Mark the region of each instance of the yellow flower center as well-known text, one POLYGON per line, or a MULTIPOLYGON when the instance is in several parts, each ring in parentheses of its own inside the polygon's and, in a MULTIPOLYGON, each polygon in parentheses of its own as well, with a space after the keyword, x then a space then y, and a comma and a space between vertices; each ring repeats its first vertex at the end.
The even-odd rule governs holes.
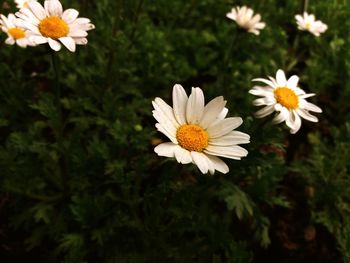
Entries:
POLYGON ((290 89, 286 87, 277 87, 279 88, 275 89, 274 94, 277 101, 279 103, 288 109, 296 109, 298 106, 298 101, 299 103, 298 97, 295 93, 295 92, 290 89))
POLYGON ((66 22, 65 22, 60 18, 56 16, 51 16, 41 20, 38 26, 40 33, 45 37, 49 37, 53 39, 56 39, 67 36, 69 32, 69 28, 66 22))
POLYGON ((307 29, 310 29, 311 25, 311 23, 310 22, 306 22, 305 26, 306 26, 307 29))
POLYGON ((195 151, 200 152, 208 146, 208 142, 209 138, 208 134, 204 129, 197 125, 190 124, 187 124, 180 126, 177 130, 176 134, 176 138, 180 146, 184 148, 189 151, 195 151))
POLYGON ((9 34, 15 39, 20 39, 25 37, 25 33, 22 29, 18 28, 12 28, 8 29, 8 34, 9 34))

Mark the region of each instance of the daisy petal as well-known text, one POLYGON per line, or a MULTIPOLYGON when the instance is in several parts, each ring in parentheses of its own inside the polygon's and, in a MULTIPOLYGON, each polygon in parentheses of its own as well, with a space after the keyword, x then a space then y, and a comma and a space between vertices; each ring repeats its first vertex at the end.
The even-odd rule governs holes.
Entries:
POLYGON ((240 126, 243 122, 242 118, 238 117, 232 117, 230 118, 225 118, 227 119, 217 121, 210 125, 207 130, 210 139, 216 138, 221 136, 225 135, 234 129, 240 126))
POLYGON ((70 37, 62 37, 58 39, 62 42, 62 43, 69 51, 74 52, 75 52, 76 48, 75 41, 70 37))
POLYGON ((57 41, 50 38, 48 38, 48 43, 51 48, 55 51, 59 51, 61 48, 61 44, 57 41))
POLYGON ((215 156, 211 155, 206 155, 206 156, 213 165, 215 170, 216 170, 224 174, 228 173, 229 172, 229 168, 226 163, 219 158, 215 156))
POLYGON ((285 87, 287 83, 286 77, 284 72, 282 72, 284 71, 280 69, 277 71, 276 78, 277 84, 281 87, 285 87))
POLYGON ((70 24, 77 19, 77 18, 79 14, 79 12, 77 10, 73 9, 68 9, 64 11, 62 15, 62 19, 67 23, 70 24))
POLYGON ((192 88, 192 92, 188 100, 186 110, 186 115, 187 123, 196 124, 201 120, 204 109, 204 96, 202 90, 199 88, 192 88))
POLYGON ((200 171, 204 174, 208 173, 209 167, 209 162, 207 158, 203 153, 195 152, 192 151, 191 154, 191 158, 192 156, 193 161, 198 167, 200 171))
POLYGON ((173 86, 173 92, 172 97, 173 95, 173 110, 175 118, 180 125, 181 123, 181 125, 186 123, 186 107, 188 99, 187 95, 184 89, 181 85, 177 84, 173 86))
POLYGON ((206 105, 204 109, 203 116, 200 122, 200 126, 204 129, 205 129, 215 121, 220 113, 222 112, 225 106, 226 102, 226 100, 225 102, 222 96, 220 97, 218 97, 212 100, 206 105))
POLYGON ((154 150, 159 156, 170 157, 174 157, 175 155, 175 151, 179 146, 170 142, 166 142, 158 145, 154 148, 154 150))
POLYGON ((177 146, 177 148, 175 150, 175 157, 178 162, 183 164, 187 164, 192 162, 192 158, 190 152, 187 150, 179 146, 177 146))

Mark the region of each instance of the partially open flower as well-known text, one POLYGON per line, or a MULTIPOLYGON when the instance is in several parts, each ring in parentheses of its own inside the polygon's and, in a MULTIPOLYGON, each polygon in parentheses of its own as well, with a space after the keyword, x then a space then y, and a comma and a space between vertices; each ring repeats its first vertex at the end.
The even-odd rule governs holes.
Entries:
POLYGON ((28 31, 21 28, 16 25, 16 18, 13 14, 9 14, 8 17, 4 16, 5 15, 0 15, 1 18, 0 21, 1 28, 3 32, 7 33, 8 36, 4 43, 11 45, 16 44, 21 47, 24 48, 28 46, 29 45, 33 45, 33 44, 29 39, 29 33, 28 31))
POLYGON ((40 3, 33 1, 28 1, 28 8, 23 8, 15 14, 19 17, 20 25, 30 31, 32 35, 29 39, 36 44, 41 44, 48 43, 53 50, 58 51, 61 49, 61 43, 69 50, 73 53, 76 49, 76 45, 86 45, 88 41, 87 40, 88 30, 94 29, 94 25, 90 23, 90 20, 86 18, 78 18, 79 12, 74 9, 68 9, 64 11, 59 0, 46 0, 43 7, 40 3))
POLYGON ((254 35, 259 35, 261 29, 265 28, 266 24, 265 23, 260 21, 261 19, 260 13, 253 16, 254 12, 253 10, 245 6, 240 7, 238 6, 233 8, 232 8, 231 12, 226 14, 226 17, 235 21, 241 27, 251 33, 256 34, 254 35))
POLYGON ((239 160, 248 154, 247 150, 237 145, 249 143, 250 135, 237 131, 232 131, 242 124, 242 119, 238 117, 225 118, 228 111, 225 107, 226 102, 222 96, 215 98, 205 105, 203 91, 199 88, 192 88, 192 94, 188 97, 182 86, 177 84, 173 88, 173 108, 171 107, 160 98, 156 98, 152 103, 154 108, 153 115, 158 122, 155 127, 172 141, 170 142, 162 143, 155 147, 155 151, 158 155, 168 157, 175 157, 178 162, 184 164, 192 163, 196 164, 202 173, 207 173, 214 174, 215 170, 226 174, 229 170, 228 166, 217 156, 239 160))
POLYGON ((315 105, 306 101, 306 99, 315 95, 314 93, 307 94, 301 89, 298 86, 299 77, 295 75, 292 76, 287 80, 283 70, 277 70, 276 78, 269 77, 269 79, 257 78, 252 81, 258 81, 268 85, 269 86, 255 86, 248 92, 254 95, 262 97, 253 101, 253 105, 257 106, 261 106, 265 105, 266 106, 254 114, 258 118, 262 118, 267 116, 274 112, 279 112, 272 121, 275 123, 287 122, 285 124, 289 127, 292 134, 296 133, 301 127, 301 117, 312 122, 318 122, 317 118, 309 113, 309 111, 321 113, 321 109, 315 105))
POLYGON ((320 21, 320 20, 315 21, 315 16, 312 14, 308 15, 308 13, 304 11, 303 16, 299 15, 296 15, 295 17, 298 27, 298 29, 304 31, 308 31, 314 35, 318 37, 322 33, 323 33, 327 30, 328 26, 320 21))

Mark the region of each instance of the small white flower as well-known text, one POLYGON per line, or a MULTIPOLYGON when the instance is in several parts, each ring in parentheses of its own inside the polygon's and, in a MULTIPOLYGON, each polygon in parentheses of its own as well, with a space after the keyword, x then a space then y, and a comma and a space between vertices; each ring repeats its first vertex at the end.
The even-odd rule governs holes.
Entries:
POLYGON ((259 35, 259 30, 263 29, 267 25, 263 22, 260 22, 261 18, 260 14, 255 14, 257 15, 253 16, 254 12, 252 9, 245 6, 240 7, 239 6, 232 8, 231 12, 226 14, 226 17, 235 21, 238 25, 246 30, 251 33, 256 34, 254 35, 259 35))
POLYGON ((298 86, 299 77, 295 75, 292 76, 287 80, 283 70, 277 70, 276 78, 269 77, 269 79, 258 78, 252 80, 262 82, 269 86, 255 86, 248 92, 254 95, 262 97, 253 101, 253 105, 258 106, 266 105, 266 106, 254 114, 258 118, 262 118, 267 116, 275 111, 280 113, 273 118, 273 123, 277 124, 285 121, 287 126, 290 128, 290 133, 295 134, 301 127, 301 117, 312 122, 318 122, 317 118, 309 113, 309 111, 320 113, 323 111, 319 107, 306 101, 306 98, 314 96, 314 93, 307 94, 301 89, 298 86))
POLYGON ((189 98, 181 85, 176 84, 173 88, 173 109, 158 96, 152 103, 154 108, 153 113, 154 118, 158 121, 155 127, 172 141, 163 143, 155 147, 155 152, 160 156, 171 157, 175 157, 178 162, 183 164, 194 163, 203 174, 206 173, 214 174, 215 170, 226 174, 229 170, 228 166, 217 156, 239 160, 248 154, 247 150, 237 145, 249 143, 250 135, 237 131, 232 131, 242 124, 242 119, 238 117, 225 118, 228 111, 225 107, 226 102, 222 96, 215 98, 205 105, 203 91, 199 88, 192 88, 192 92, 189 98))
POLYGON ((299 15, 296 15, 295 17, 298 27, 298 29, 304 31, 308 31, 314 35, 318 37, 322 33, 323 33, 327 30, 328 26, 320 21, 320 20, 315 21, 315 16, 312 14, 308 15, 308 13, 304 11, 303 16, 299 15))
POLYGON ((88 30, 94 29, 94 25, 90 23, 90 20, 86 18, 78 18, 79 12, 74 9, 68 9, 64 11, 59 0, 45 0, 44 7, 38 2, 32 1, 28 1, 28 8, 23 8, 15 14, 19 17, 20 25, 24 28, 28 29, 32 34, 30 40, 37 44, 41 44, 48 43, 53 50, 58 51, 61 49, 61 42, 69 51, 74 52, 76 48, 76 44, 81 45, 86 45, 88 41, 87 40, 88 30))
POLYGON ((24 7, 28 7, 28 2, 31 1, 38 1, 36 0, 15 0, 16 6, 16 7, 20 9, 24 7))
POLYGON ((0 15, 0 22, 1 28, 3 32, 7 33, 8 37, 5 41, 6 44, 12 45, 16 43, 20 47, 24 48, 28 46, 32 46, 33 44, 29 39, 29 35, 28 31, 25 30, 16 26, 16 18, 13 14, 9 14, 8 17, 4 16, 5 15, 0 15))

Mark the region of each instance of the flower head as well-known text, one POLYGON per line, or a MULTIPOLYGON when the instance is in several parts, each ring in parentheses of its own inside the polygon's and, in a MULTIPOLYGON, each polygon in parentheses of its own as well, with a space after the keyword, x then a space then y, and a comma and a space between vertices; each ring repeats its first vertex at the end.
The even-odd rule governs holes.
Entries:
POLYGON ((76 44, 81 45, 87 45, 87 40, 88 30, 94 29, 94 25, 90 23, 90 20, 86 18, 78 18, 79 11, 72 9, 68 9, 64 11, 59 0, 45 0, 44 7, 39 3, 35 1, 27 1, 28 7, 23 8, 15 14, 19 17, 19 22, 22 27, 28 29, 33 35, 29 38, 36 44, 41 44, 48 43, 53 50, 58 51, 61 49, 61 42, 69 51, 74 52, 76 48, 76 44))
POLYGON ((31 1, 38 1, 36 0, 15 0, 16 6, 16 7, 20 9, 24 7, 28 7, 28 2, 31 1))
POLYGON ((258 118, 262 118, 267 116, 274 112, 279 112, 272 121, 275 123, 287 122, 285 124, 289 127, 292 134, 296 133, 301 127, 301 117, 312 122, 318 122, 317 118, 309 113, 309 111, 321 113, 321 109, 315 105, 306 101, 306 98, 316 95, 312 93, 308 94, 298 87, 299 76, 293 75, 287 80, 283 70, 277 70, 276 78, 269 77, 269 79, 257 78, 252 81, 258 81, 268 85, 269 86, 255 86, 248 92, 254 95, 262 97, 253 101, 253 105, 258 106, 267 105, 254 114, 258 118))
POLYGON ((314 35, 318 37, 322 33, 323 33, 327 30, 328 26, 320 21, 320 20, 315 21, 315 16, 312 14, 308 15, 308 13, 304 11, 303 16, 299 15, 296 15, 295 17, 298 27, 298 29, 304 31, 308 31, 314 35))
POLYGON ((245 6, 240 7, 239 6, 232 8, 231 12, 227 13, 226 16, 230 19, 235 20, 238 25, 246 30, 251 33, 256 34, 254 35, 259 35, 259 30, 263 29, 264 28, 266 24, 264 22, 260 22, 261 18, 260 14, 255 14, 257 15, 253 16, 254 12, 253 10, 245 6))
POLYGON ((233 130, 242 124, 242 119, 238 117, 225 118, 228 111, 225 107, 226 102, 222 96, 215 98, 205 106, 203 91, 199 88, 193 88, 189 98, 181 85, 176 84, 173 88, 173 109, 158 96, 152 103, 154 108, 153 115, 158 122, 155 127, 172 141, 163 143, 155 147, 155 152, 160 156, 171 157, 175 157, 178 162, 184 164, 192 163, 196 164, 202 173, 207 173, 214 174, 215 170, 226 174, 229 170, 228 166, 217 156, 239 160, 249 153, 237 144, 242 144, 249 143, 250 137, 248 134, 233 130))
POLYGON ((13 14, 9 14, 8 17, 4 16, 5 15, 0 15, 0 22, 1 28, 3 32, 7 33, 8 37, 5 41, 6 44, 12 45, 16 43, 19 46, 24 48, 29 45, 33 45, 33 44, 29 39, 29 35, 28 31, 21 28, 16 25, 16 18, 13 14))

